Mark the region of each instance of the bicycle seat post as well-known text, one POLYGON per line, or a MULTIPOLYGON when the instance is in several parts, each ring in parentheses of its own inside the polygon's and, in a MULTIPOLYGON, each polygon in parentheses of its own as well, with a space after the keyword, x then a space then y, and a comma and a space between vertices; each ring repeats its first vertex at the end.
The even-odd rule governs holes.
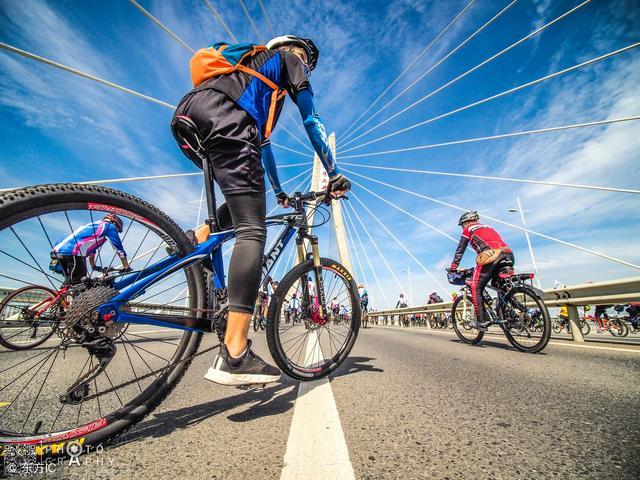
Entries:
POLYGON ((208 216, 205 223, 208 224, 211 232, 217 232, 220 230, 219 225, 215 195, 215 190, 213 174, 209 159, 206 155, 202 155, 202 161, 205 183, 205 192, 208 216))

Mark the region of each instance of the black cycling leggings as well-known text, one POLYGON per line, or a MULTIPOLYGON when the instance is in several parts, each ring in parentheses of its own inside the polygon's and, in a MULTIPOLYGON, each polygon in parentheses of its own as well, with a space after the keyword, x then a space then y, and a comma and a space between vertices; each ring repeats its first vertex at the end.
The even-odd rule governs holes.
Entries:
POLYGON ((225 198, 234 226, 236 234, 236 240, 228 270, 228 292, 230 311, 253 314, 261 277, 261 270, 267 233, 265 224, 266 210, 266 198, 265 193, 252 193, 225 194, 225 198))
POLYGON ((495 261, 489 264, 483 265, 477 264, 474 271, 471 285, 472 301, 474 306, 477 322, 484 322, 491 320, 485 310, 483 298, 483 291, 487 284, 497 275, 502 267, 513 267, 514 263, 514 255, 510 252, 501 252, 495 261))

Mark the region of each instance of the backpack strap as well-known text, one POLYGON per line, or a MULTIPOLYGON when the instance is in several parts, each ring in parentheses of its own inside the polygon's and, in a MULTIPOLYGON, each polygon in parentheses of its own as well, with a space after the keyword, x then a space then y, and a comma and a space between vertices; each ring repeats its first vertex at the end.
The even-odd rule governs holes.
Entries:
POLYGON ((273 90, 272 94, 268 116, 265 128, 265 140, 270 137, 274 125, 277 106, 277 103, 286 95, 286 91, 282 89, 271 80, 257 71, 239 63, 236 68, 241 71, 257 78, 267 85, 273 90))

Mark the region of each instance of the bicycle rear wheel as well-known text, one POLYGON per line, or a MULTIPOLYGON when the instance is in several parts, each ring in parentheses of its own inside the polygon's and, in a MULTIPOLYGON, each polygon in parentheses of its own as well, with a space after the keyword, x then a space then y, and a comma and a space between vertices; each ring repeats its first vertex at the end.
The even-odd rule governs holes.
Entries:
POLYGON ((13 350, 27 350, 39 346, 52 336, 60 323, 64 314, 63 307, 64 299, 56 300, 56 291, 43 286, 27 286, 16 290, 6 296, 0 305, 0 345, 13 350))
MULTIPOLYGON (((108 326, 96 313, 96 309, 118 292, 113 283, 102 283, 97 279, 89 285, 81 284, 72 286, 64 321, 51 337, 36 349, 3 352, 0 380, 3 404, 0 408, 0 446, 5 452, 22 444, 37 445, 41 453, 64 453, 66 445, 75 440, 94 446, 112 439, 141 420, 162 402, 184 375, 200 343, 201 334, 194 331, 168 330, 148 325, 132 327, 114 322, 108 326), (98 370, 99 359, 97 351, 82 345, 81 337, 90 334, 113 351, 106 369, 98 370), (88 373, 95 370, 100 374, 91 378, 88 373), (79 346, 69 347, 77 341, 79 346)), ((182 257, 193 248, 181 229, 166 215, 148 203, 135 197, 109 188, 69 184, 35 186, 0 194, 0 252, 5 255, 1 276, 10 288, 47 283, 57 291, 64 279, 44 271, 54 242, 73 235, 83 225, 92 225, 108 212, 116 214, 124 221, 124 232, 121 238, 133 268, 143 270, 152 262, 159 262, 171 255, 182 257)), ((206 292, 202 270, 198 264, 151 283, 146 291, 122 306, 140 314, 150 310, 154 316, 163 308, 184 311, 185 315, 203 317, 206 307, 206 292)), ((116 257, 116 253, 98 252, 96 261, 105 266, 116 257)))
POLYGON ((459 296, 454 302, 452 308, 451 319, 455 333, 461 341, 470 344, 476 344, 480 342, 484 335, 484 331, 479 330, 475 327, 476 317, 474 307, 472 301, 465 296, 459 296))
POLYGON ((609 325, 608 324, 608 329, 611 334, 616 337, 625 337, 628 335, 629 331, 628 325, 623 320, 615 318, 617 319, 611 319, 608 321, 609 325))
POLYGON ((545 348, 550 338, 551 330, 551 323, 549 313, 541 298, 531 289, 525 286, 519 286, 511 289, 507 294, 499 313, 503 322, 501 326, 509 342, 519 351, 530 353, 537 353, 545 348), (541 331, 530 328, 534 323, 541 326, 541 331))
MULTIPOLYGON (((331 259, 321 258, 322 281, 327 304, 337 304, 345 308, 346 312, 338 324, 331 322, 330 311, 320 316, 316 300, 310 297, 307 286, 309 278, 314 279, 314 267, 311 259, 297 265, 284 276, 273 295, 269 308, 266 333, 269 349, 276 364, 290 377, 305 381, 321 378, 335 370, 344 360, 352 349, 360 327, 361 313, 355 281, 346 268, 331 259), (301 322, 290 325, 285 322, 285 313, 283 305, 290 302, 294 294, 300 301, 300 312, 301 322)), ((320 289, 316 287, 316 291, 321 295, 320 289)))

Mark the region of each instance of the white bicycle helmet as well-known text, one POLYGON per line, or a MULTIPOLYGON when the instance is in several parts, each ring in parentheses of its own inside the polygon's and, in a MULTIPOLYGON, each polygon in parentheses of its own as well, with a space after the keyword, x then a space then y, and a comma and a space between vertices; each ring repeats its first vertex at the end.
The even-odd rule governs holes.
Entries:
POLYGON ((281 46, 290 45, 298 46, 304 49, 307 55, 309 69, 314 70, 318 61, 319 53, 318 49, 312 40, 292 35, 284 35, 273 38, 265 45, 269 49, 277 48, 281 46))

